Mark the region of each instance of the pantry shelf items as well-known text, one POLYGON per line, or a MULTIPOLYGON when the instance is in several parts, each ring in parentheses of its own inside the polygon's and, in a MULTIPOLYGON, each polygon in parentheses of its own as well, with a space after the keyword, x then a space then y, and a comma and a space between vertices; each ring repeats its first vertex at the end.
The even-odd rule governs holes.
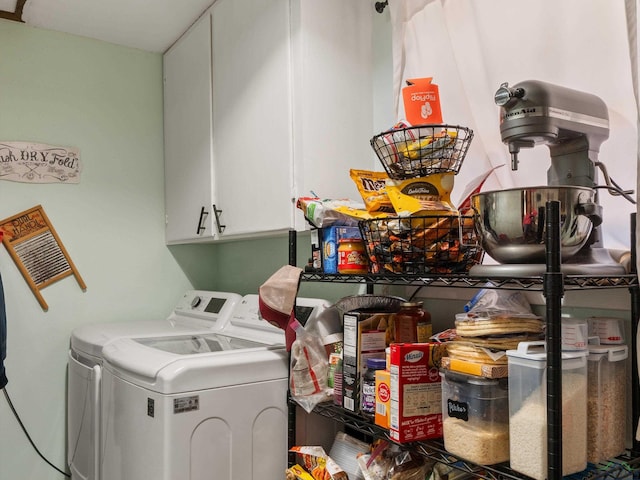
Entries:
MULTIPOLYGON (((427 441, 412 443, 411 447, 427 458, 451 466, 457 470, 473 474, 474 478, 490 480, 504 480, 509 479, 522 480, 523 476, 510 468, 508 463, 501 463, 493 465, 479 465, 462 460, 455 456, 445 449, 443 439, 436 439, 427 441)), ((390 440, 388 430, 376 425, 364 417, 344 409, 329 402, 320 404, 314 409, 314 413, 338 422, 355 431, 374 438, 385 438, 390 440)), ((640 457, 632 457, 628 455, 623 455, 597 465, 601 473, 588 477, 594 480, 600 478, 617 479, 629 478, 630 473, 640 470, 640 457)), ((569 479, 582 480, 578 475, 566 477, 569 479)))
MULTIPOLYGON (((559 253, 559 232, 552 229, 546 242, 551 252, 547 274, 521 278, 479 278, 461 274, 425 275, 400 274, 396 275, 325 275, 311 272, 303 274, 301 281, 307 281, 379 284, 397 284, 425 286, 445 286, 525 290, 530 289, 544 291, 547 304, 546 327, 546 343, 549 347, 550 359, 544 368, 549 369, 552 364, 556 369, 560 359, 560 332, 551 331, 560 328, 561 304, 560 300, 565 290, 584 291, 586 295, 590 289, 629 288, 631 300, 631 312, 638 312, 640 293, 637 276, 633 274, 616 276, 593 277, 580 275, 562 275, 552 252, 559 253)), ((474 477, 492 479, 523 478, 524 474, 507 462, 489 466, 465 461, 445 449, 441 439, 432 439, 417 442, 422 454, 473 474, 474 477)), ((321 415, 333 418, 349 427, 375 438, 391 438, 389 430, 377 426, 356 414, 332 405, 319 405, 314 411, 321 415)), ((640 457, 636 441, 633 449, 625 455, 609 459, 593 467, 594 471, 589 473, 590 477, 597 478, 601 475, 610 478, 623 478, 631 472, 640 471, 640 457)), ((558 431, 562 421, 549 411, 549 406, 560 399, 554 383, 547 387, 547 395, 541 397, 539 416, 548 415, 547 430, 540 442, 560 445, 566 432, 558 431)), ((554 480, 562 478, 562 472, 558 468, 558 458, 562 458, 562 452, 558 455, 550 445, 549 450, 556 454, 556 460, 551 461, 547 449, 539 449, 543 460, 530 471, 537 477, 554 480)), ((636 387, 632 393, 632 417, 636 421, 639 400, 636 387)), ((637 328, 637 318, 632 318, 632 332, 637 328)), ((581 397, 586 396, 586 389, 581 397)))

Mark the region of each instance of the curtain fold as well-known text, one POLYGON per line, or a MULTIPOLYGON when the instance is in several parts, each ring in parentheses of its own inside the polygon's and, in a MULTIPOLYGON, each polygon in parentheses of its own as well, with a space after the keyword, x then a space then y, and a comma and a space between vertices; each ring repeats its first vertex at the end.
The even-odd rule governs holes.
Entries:
MULTIPOLYGON (((514 84, 524 80, 541 80, 594 94, 603 99, 608 106, 610 121, 610 135, 600 149, 599 160, 606 165, 610 175, 624 190, 638 187, 638 165, 639 159, 637 81, 637 0, 614 1, 608 0, 535 0, 389 0, 392 27, 394 82, 396 118, 389 120, 389 127, 404 117, 401 90, 407 78, 432 77, 439 86, 444 122, 473 128, 475 135, 470 150, 457 177, 452 199, 463 190, 468 181, 494 166, 504 164, 487 182, 485 190, 546 184, 546 171, 550 165, 549 149, 541 146, 521 151, 518 171, 511 171, 508 149, 500 140, 498 109, 493 100, 494 93, 503 82, 514 84)), ((604 212, 603 236, 604 246, 613 249, 629 249, 630 213, 637 208, 619 196, 614 197, 603 191, 599 196, 604 212)), ((599 185, 605 178, 598 174, 599 185)))

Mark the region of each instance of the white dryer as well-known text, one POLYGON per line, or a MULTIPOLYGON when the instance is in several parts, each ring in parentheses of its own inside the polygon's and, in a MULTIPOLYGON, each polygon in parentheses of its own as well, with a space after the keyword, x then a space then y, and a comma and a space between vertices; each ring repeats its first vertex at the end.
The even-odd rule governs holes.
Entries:
POLYGON ((115 338, 136 336, 137 337, 185 334, 191 332, 203 332, 220 331, 225 327, 235 306, 241 301, 242 296, 234 293, 191 290, 185 293, 167 319, 161 319, 149 321, 118 322, 86 325, 75 329, 71 335, 68 357, 67 442, 67 460, 73 480, 99 480, 99 449, 101 405, 100 397, 102 370, 102 350, 104 345, 115 338))
MULTIPOLYGON (((288 354, 284 346, 284 332, 258 317, 258 295, 247 295, 236 307, 228 323, 220 332, 205 334, 184 334, 161 338, 123 338, 109 342, 103 349, 104 361, 102 398, 104 409, 102 420, 101 478, 125 480, 257 480, 282 478, 287 465, 288 432, 288 354)), ((324 300, 297 298, 298 307, 311 309, 309 317, 329 305, 324 300)))

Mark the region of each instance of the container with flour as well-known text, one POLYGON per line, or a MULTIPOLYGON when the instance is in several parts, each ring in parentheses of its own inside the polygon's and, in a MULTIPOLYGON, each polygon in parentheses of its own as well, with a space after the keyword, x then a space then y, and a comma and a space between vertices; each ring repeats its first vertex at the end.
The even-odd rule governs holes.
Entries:
POLYGON ((497 379, 465 374, 448 370, 440 370, 442 381, 442 400, 443 434, 445 449, 454 455, 461 457, 477 464, 489 465, 509 461, 508 383, 506 378, 497 379))

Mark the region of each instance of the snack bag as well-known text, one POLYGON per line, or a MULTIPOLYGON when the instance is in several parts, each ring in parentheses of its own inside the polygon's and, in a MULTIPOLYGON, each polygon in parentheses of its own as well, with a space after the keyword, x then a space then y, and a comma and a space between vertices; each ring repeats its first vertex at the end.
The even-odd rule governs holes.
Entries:
POLYGON ((348 480, 348 476, 332 458, 328 456, 322 447, 318 446, 295 446, 290 449, 290 452, 295 452, 301 458, 305 468, 310 473, 313 480, 348 480))
POLYGON ((286 476, 286 480, 315 480, 313 476, 309 473, 301 466, 297 464, 289 468, 285 472, 286 476))
POLYGON ((364 204, 361 202, 356 202, 348 199, 338 200, 321 199, 317 197, 298 197, 296 204, 297 208, 301 210, 309 224, 317 228, 329 227, 333 225, 357 226, 357 221, 352 217, 343 214, 335 210, 337 206, 364 209, 364 204))
POLYGON ((382 212, 395 213, 393 206, 385 190, 386 181, 388 180, 388 175, 384 172, 378 172, 372 171, 351 169, 350 174, 364 202, 367 212, 382 212))
POLYGON ((458 211, 451 202, 450 197, 453 187, 455 174, 451 172, 430 175, 426 177, 413 178, 404 180, 387 180, 386 190, 398 216, 402 217, 426 215, 457 215, 458 211))
POLYGON ((385 218, 393 214, 385 212, 371 212, 365 209, 360 209, 354 208, 347 206, 336 206, 336 211, 350 217, 356 221, 356 223, 361 220, 369 220, 377 218, 385 218))

